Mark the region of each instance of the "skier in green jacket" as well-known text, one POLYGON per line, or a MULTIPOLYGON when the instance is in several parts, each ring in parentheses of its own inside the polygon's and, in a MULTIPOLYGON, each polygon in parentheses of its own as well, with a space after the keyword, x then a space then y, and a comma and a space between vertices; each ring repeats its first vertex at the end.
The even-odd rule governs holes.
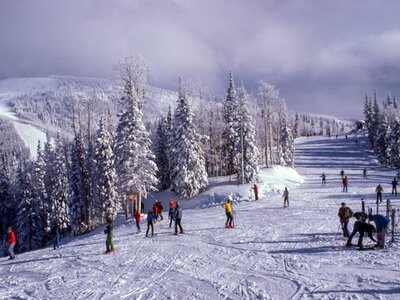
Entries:
POLYGON ((106 243, 106 250, 105 254, 107 254, 115 251, 114 245, 113 242, 113 221, 111 217, 110 216, 105 220, 107 220, 107 224, 108 224, 106 229, 103 233, 107 234, 106 243))

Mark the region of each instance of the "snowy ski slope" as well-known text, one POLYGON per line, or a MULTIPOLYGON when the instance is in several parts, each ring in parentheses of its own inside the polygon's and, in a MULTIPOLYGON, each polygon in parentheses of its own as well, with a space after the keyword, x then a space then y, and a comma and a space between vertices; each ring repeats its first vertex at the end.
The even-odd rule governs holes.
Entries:
MULTIPOLYGON (((378 167, 365 148, 365 139, 358 137, 357 145, 352 134, 348 139, 322 138, 318 137, 298 139, 296 147, 296 169, 306 180, 299 186, 299 177, 290 172, 263 170, 262 199, 257 202, 249 200, 249 186, 243 188, 224 182, 216 182, 203 196, 213 192, 219 195, 233 193, 238 201, 234 229, 223 229, 225 215, 217 200, 207 208, 190 208, 190 202, 182 201, 185 208, 182 223, 185 231, 184 235, 174 236, 165 219, 155 225, 156 237, 145 238, 144 233, 136 234, 134 226, 128 221, 119 220, 114 232, 117 253, 109 255, 103 255, 105 238, 102 229, 64 244, 58 252, 49 248, 19 255, 15 261, 9 262, 4 258, 0 258, 0 299, 400 299, 400 258, 398 244, 384 250, 362 251, 341 247, 345 243, 339 231, 337 213, 340 203, 345 200, 355 212, 360 206, 360 198, 366 198, 368 207, 373 204, 374 188, 379 182, 387 192, 394 171, 378 167), (278 181, 290 187, 290 208, 283 208, 278 181), (342 167, 349 177, 349 193, 342 193, 339 174, 342 167), (324 171, 327 175, 327 187, 321 188, 319 176, 324 171), (368 167, 369 176, 366 180, 361 177, 363 167, 368 167)), ((198 200, 195 206, 204 207, 204 200, 198 200)), ((399 200, 395 198, 394 203, 399 208, 399 200)), ((370 243, 366 237, 364 244, 370 243)))

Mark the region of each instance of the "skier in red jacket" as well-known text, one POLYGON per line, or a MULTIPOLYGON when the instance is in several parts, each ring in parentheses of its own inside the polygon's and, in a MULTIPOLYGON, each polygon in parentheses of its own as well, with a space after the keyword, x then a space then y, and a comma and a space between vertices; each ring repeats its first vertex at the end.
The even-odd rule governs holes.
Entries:
POLYGON ((8 252, 9 252, 10 260, 15 259, 14 249, 16 242, 16 238, 15 234, 12 229, 11 226, 8 226, 7 229, 7 243, 9 247, 8 252))
POLYGON ((141 215, 138 210, 135 210, 135 219, 138 232, 138 233, 141 232, 140 224, 141 216, 141 215))
POLYGON ((256 200, 260 199, 258 197, 258 187, 255 183, 251 189, 254 190, 255 200, 256 200))

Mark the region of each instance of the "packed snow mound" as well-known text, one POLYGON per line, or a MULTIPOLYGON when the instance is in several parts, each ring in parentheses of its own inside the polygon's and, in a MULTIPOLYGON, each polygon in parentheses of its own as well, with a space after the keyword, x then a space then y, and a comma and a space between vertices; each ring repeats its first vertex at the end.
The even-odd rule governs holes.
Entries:
MULTIPOLYGON (((168 202, 171 198, 179 201, 181 206, 186 209, 204 208, 218 206, 227 200, 228 196, 232 197, 234 203, 254 201, 254 193, 252 189, 253 183, 238 185, 235 176, 222 176, 209 178, 209 185, 205 191, 190 199, 176 199, 176 196, 170 192, 160 192, 150 193, 145 201, 145 208, 150 210, 150 204, 156 199, 162 202, 164 207, 168 207, 168 202)), ((279 166, 274 166, 269 168, 262 168, 259 175, 260 181, 257 185, 259 190, 259 198, 261 199, 267 196, 268 193, 282 193, 285 187, 291 188, 300 184, 305 180, 294 168, 279 166)))

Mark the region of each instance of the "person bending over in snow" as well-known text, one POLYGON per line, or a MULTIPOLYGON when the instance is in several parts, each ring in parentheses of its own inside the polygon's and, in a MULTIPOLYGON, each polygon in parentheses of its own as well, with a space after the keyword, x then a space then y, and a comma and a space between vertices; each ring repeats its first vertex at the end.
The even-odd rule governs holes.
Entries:
POLYGON ((141 232, 140 223, 141 215, 138 210, 135 210, 135 218, 137 230, 138 233, 141 232))
POLYGON ((178 227, 179 225, 180 233, 183 233, 183 229, 181 225, 182 213, 182 209, 179 204, 179 202, 177 202, 175 206, 174 212, 175 218, 175 235, 179 234, 178 233, 178 227))
POLYGON ((372 215, 371 213, 368 217, 370 222, 374 222, 376 226, 377 236, 377 244, 376 246, 381 248, 383 249, 385 244, 385 240, 386 230, 388 225, 390 221, 387 217, 380 214, 372 215))
POLYGON ((15 259, 14 249, 16 242, 16 237, 14 232, 11 227, 12 226, 8 226, 7 229, 7 240, 9 256, 9 260, 11 260, 15 259))
POLYGON ((151 229, 151 236, 154 236, 154 227, 153 222, 157 221, 156 220, 156 217, 151 209, 150 211, 149 209, 147 216, 147 226, 146 237, 148 237, 150 227, 151 229))
POLYGON ((106 243, 106 251, 105 253, 107 254, 115 251, 114 245, 113 242, 113 220, 111 216, 108 216, 106 220, 107 220, 107 224, 108 224, 104 233, 107 234, 106 243))
POLYGON ((369 237, 372 241, 376 242, 377 241, 373 238, 372 234, 375 230, 374 226, 363 221, 362 220, 362 216, 361 218, 362 213, 355 213, 353 216, 357 218, 357 220, 354 224, 353 230, 348 239, 346 246, 352 246, 352 239, 358 231, 359 237, 357 246, 361 248, 363 248, 363 244, 362 243, 365 231, 367 233, 369 237))
POLYGON ((225 228, 233 228, 233 217, 232 212, 233 214, 232 201, 231 203, 232 198, 233 197, 229 196, 226 202, 222 204, 222 206, 225 210, 227 218, 225 225, 225 228))
POLYGON ((285 190, 284 190, 282 198, 284 198, 284 207, 289 207, 289 193, 287 187, 285 187, 285 190))
POLYGON ((340 223, 343 231, 343 236, 347 238, 348 238, 350 234, 349 235, 348 225, 349 221, 353 214, 353 212, 347 205, 346 207, 346 203, 342 202, 341 205, 341 207, 339 209, 338 215, 340 219, 340 223))

